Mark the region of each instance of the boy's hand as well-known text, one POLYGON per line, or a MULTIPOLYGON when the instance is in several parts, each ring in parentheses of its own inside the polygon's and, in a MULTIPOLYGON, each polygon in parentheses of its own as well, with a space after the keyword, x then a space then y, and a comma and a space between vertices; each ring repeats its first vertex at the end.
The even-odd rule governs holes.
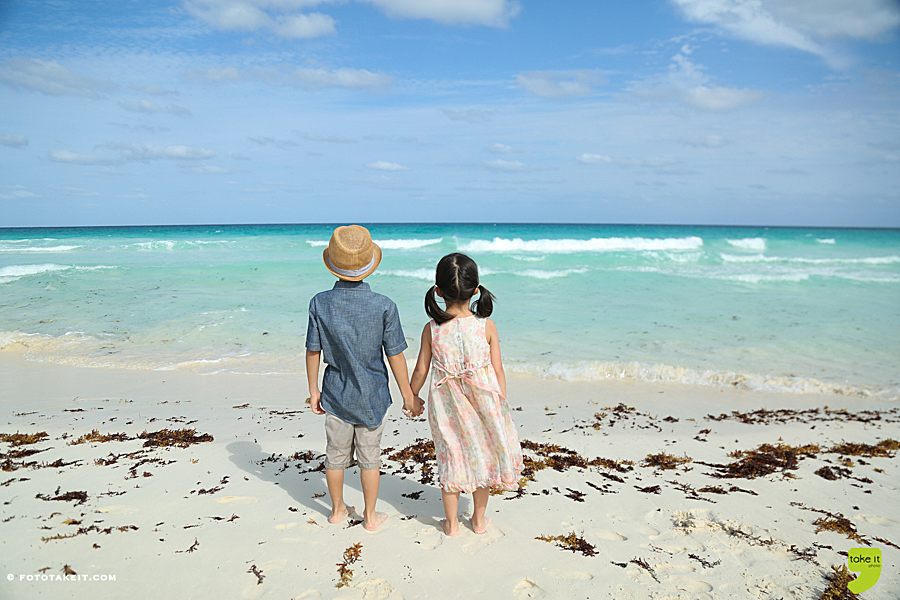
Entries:
POLYGON ((323 415, 327 413, 321 407, 321 394, 319 390, 315 390, 310 392, 310 406, 313 413, 319 415, 323 415))
POLYGON ((424 412, 424 401, 417 396, 414 396, 411 401, 404 401, 403 414, 409 418, 419 417, 424 412))

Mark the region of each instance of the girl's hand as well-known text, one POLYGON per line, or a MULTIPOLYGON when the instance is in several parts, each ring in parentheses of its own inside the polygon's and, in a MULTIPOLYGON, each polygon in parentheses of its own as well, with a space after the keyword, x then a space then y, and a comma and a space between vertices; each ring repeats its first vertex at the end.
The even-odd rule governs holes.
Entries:
POLYGON ((419 417, 424 412, 424 401, 416 395, 411 402, 404 401, 404 406, 402 410, 403 414, 409 418, 419 417))

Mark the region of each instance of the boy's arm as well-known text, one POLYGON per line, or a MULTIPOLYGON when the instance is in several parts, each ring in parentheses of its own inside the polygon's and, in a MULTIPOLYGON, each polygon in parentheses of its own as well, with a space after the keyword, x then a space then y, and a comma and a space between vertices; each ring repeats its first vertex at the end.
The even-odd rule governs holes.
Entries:
POLYGON ((388 362, 404 401, 404 412, 408 412, 415 416, 422 415, 424 403, 414 395, 410 386, 407 365, 403 353, 401 352, 395 355, 387 357, 388 362))
POLYGON ((306 350, 306 368, 310 398, 310 405, 313 413, 321 415, 326 413, 320 406, 321 396, 318 384, 318 376, 320 357, 321 352, 306 350))
POLYGON ((410 383, 411 388, 414 394, 418 395, 424 384, 428 375, 428 370, 431 360, 431 329, 430 324, 426 324, 422 334, 420 347, 416 365, 414 369, 410 383))
POLYGON ((505 373, 503 368, 499 343, 499 336, 495 323, 490 319, 486 319, 486 338, 490 348, 490 356, 492 365, 496 374, 500 388, 502 397, 506 399, 506 382, 505 373))

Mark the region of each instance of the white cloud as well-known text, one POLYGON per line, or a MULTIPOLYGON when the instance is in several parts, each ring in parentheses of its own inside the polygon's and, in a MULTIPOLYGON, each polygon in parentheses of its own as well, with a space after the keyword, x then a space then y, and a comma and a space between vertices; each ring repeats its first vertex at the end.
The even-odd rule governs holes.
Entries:
POLYGON ((120 150, 124 159, 131 161, 142 161, 166 159, 179 160, 195 160, 211 158, 215 156, 215 152, 200 148, 195 148, 183 145, 173 145, 165 146, 134 144, 110 145, 110 147, 120 150))
POLYGON ((761 44, 789 47, 819 55, 837 66, 843 61, 825 44, 828 40, 841 38, 862 39, 877 39, 900 26, 900 4, 893 0, 673 0, 689 20, 713 25, 737 37, 761 44))
POLYGON ((495 111, 487 111, 475 109, 441 109, 444 114, 449 118, 453 120, 463 121, 471 123, 478 123, 488 121, 493 115, 495 111))
POLYGON ((11 147, 19 148, 27 146, 29 144, 30 140, 26 137, 22 135, 0 135, 0 145, 11 147))
POLYGON ((395 79, 387 75, 376 73, 363 69, 340 68, 335 70, 304 68, 298 68, 285 76, 284 84, 310 89, 336 87, 373 92, 382 91, 391 86, 395 79))
POLYGON ((682 140, 685 144, 696 147, 718 148, 727 144, 728 140, 719 135, 711 134, 707 134, 709 135, 684 138, 682 140))
POLYGON ((294 11, 318 4, 320 2, 310 2, 258 0, 196 0, 183 3, 188 13, 217 29, 229 31, 249 31, 268 30, 280 37, 292 39, 309 39, 336 33, 335 20, 330 16, 319 13, 303 14, 294 11))
POLYGON ((529 169, 528 165, 525 164, 520 161, 510 161, 499 159, 495 160, 484 162, 485 167, 491 170, 504 171, 509 172, 524 171, 529 169))
POLYGON ((119 87, 114 83, 100 80, 71 71, 53 61, 47 62, 33 59, 11 59, 0 65, 0 82, 17 89, 25 89, 53 96, 69 95, 90 98, 101 98, 105 92, 111 92, 119 87))
POLYGON ((496 143, 486 148, 486 151, 496 154, 508 154, 513 153, 512 147, 508 145, 500 143, 496 143))
POLYGON ((222 68, 210 68, 205 70, 195 69, 185 72, 184 79, 188 81, 202 81, 208 83, 219 84, 229 82, 244 80, 244 75, 233 67, 226 67, 222 68))
POLYGON ((294 134, 306 140, 319 142, 340 143, 356 143, 356 140, 337 135, 323 136, 316 135, 297 130, 293 130, 294 134))
POLYGON ((629 158, 617 158, 598 154, 584 153, 576 159, 583 164, 602 165, 608 164, 623 167, 663 168, 673 166, 680 162, 674 159, 658 157, 648 157, 639 159, 629 158))
POLYGON ((606 79, 599 70, 572 70, 568 71, 533 71, 520 74, 516 76, 516 84, 539 97, 547 99, 568 99, 588 96, 594 94, 594 87, 606 83, 606 79))
POLYGON ((364 0, 378 7, 391 17, 433 20, 447 25, 482 25, 500 27, 508 25, 510 19, 516 16, 522 8, 518 2, 509 0, 364 0))
POLYGON ((197 166, 186 167, 182 169, 185 172, 190 172, 206 174, 230 174, 235 172, 234 170, 212 165, 201 165, 197 166))
POLYGON ((70 151, 50 151, 48 157, 50 161, 71 164, 90 166, 103 165, 114 165, 121 164, 121 160, 93 155, 78 154, 70 151))
POLYGON ((298 143, 291 140, 281 140, 266 136, 249 136, 248 140, 260 145, 270 145, 281 148, 288 148, 297 147, 298 143))
POLYGON ((400 171, 406 171, 410 169, 405 166, 395 163, 384 161, 377 161, 372 163, 367 164, 366 166, 371 169, 383 171, 391 171, 395 172, 400 171))
POLYGON ((633 91, 639 96, 658 101, 676 100, 698 110, 719 112, 736 109, 762 100, 766 96, 763 91, 744 88, 735 88, 715 85, 705 73, 703 67, 692 62, 688 57, 693 50, 690 46, 684 45, 679 52, 673 57, 668 74, 663 77, 648 81, 636 87, 633 91))
POLYGON ((40 196, 32 192, 22 185, 16 185, 12 186, 0 186, 0 189, 11 190, 8 192, 0 192, 0 199, 9 200, 19 200, 31 198, 38 198, 40 196))

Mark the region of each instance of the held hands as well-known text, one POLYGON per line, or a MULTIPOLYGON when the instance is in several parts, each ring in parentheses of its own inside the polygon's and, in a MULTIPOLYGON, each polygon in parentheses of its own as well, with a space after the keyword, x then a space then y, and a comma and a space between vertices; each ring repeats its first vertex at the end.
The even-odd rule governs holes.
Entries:
POLYGON ((402 410, 403 414, 409 418, 419 417, 424 412, 424 401, 416 395, 410 401, 404 400, 404 406, 402 410))
POLYGON ((310 406, 313 413, 319 415, 323 415, 327 413, 321 407, 321 392, 317 389, 315 390, 310 390, 310 406))

